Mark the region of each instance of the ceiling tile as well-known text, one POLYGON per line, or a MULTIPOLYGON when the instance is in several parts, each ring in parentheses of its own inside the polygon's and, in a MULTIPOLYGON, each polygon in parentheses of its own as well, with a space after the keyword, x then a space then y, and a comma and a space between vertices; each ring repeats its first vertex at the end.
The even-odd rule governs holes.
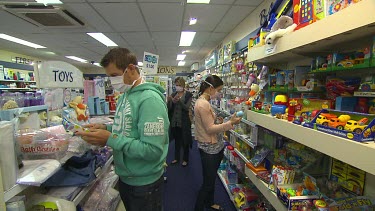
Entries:
MULTIPOLYGON (((210 5, 215 4, 226 4, 230 5, 234 3, 233 2, 236 0, 211 0, 210 3, 210 5)), ((253 1, 251 0, 246 0, 249 1, 253 1)))
POLYGON ((158 2, 173 3, 180 3, 185 1, 182 0, 138 0, 138 2, 154 2, 152 3, 158 2))
POLYGON ((244 19, 255 9, 255 7, 239 6, 233 6, 218 25, 215 30, 215 32, 230 32, 244 19))
POLYGON ((190 4, 186 6, 186 8, 183 27, 184 30, 205 31, 213 31, 214 29, 229 9, 231 5, 206 5, 190 4), (189 26, 188 20, 192 17, 194 17, 198 19, 198 21, 195 25, 189 26))
POLYGON ((175 47, 179 45, 180 34, 182 33, 178 32, 152 32, 152 37, 154 41, 156 46, 160 46, 161 47, 165 46, 166 47, 170 46, 175 47))
POLYGON ((200 47, 209 39, 210 35, 210 33, 208 32, 197 32, 192 44, 193 47, 200 47))
POLYGON ((136 2, 136 0, 86 0, 89 2, 93 2, 98 3, 96 2, 104 3, 108 2, 112 3, 116 3, 131 2, 136 2))
POLYGON ((130 45, 135 46, 153 46, 154 44, 150 35, 149 36, 149 32, 129 32, 127 33, 123 33, 121 34, 122 36, 130 45))
POLYGON ((259 5, 259 4, 263 2, 263 0, 236 0, 235 5, 242 5, 251 6, 255 6, 255 7, 259 5))
POLYGON ((17 32, 24 33, 30 33, 45 32, 45 30, 26 21, 3 10, 0 10, 0 19, 1 33, 8 33, 9 35, 13 35, 10 33, 19 33, 17 32))
POLYGON ((94 27, 97 31, 102 32, 108 32, 113 31, 111 27, 108 24, 90 5, 86 3, 82 4, 78 4, 68 3, 70 4, 65 4, 68 11, 72 13, 73 14, 87 25, 87 24, 94 27))
POLYGON ((148 31, 142 17, 139 9, 136 3, 93 3, 94 8, 98 11, 101 16, 118 32, 139 31, 148 31))
POLYGON ((181 29, 182 17, 184 7, 178 3, 139 3, 150 31, 178 31, 181 29))

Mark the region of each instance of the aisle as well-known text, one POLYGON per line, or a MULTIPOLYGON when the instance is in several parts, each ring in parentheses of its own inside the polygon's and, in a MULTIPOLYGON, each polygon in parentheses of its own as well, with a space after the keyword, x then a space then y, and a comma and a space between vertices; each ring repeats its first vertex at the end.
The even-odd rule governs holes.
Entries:
MULTIPOLYGON (((190 151, 190 161, 188 167, 182 167, 181 164, 177 165, 169 165, 167 169, 167 183, 165 183, 164 200, 165 198, 164 207, 164 211, 193 211, 196 199, 202 180, 201 166, 200 157, 196 142, 194 141, 193 147, 190 151)), ((233 204, 230 199, 218 177, 217 176, 216 181, 215 203, 218 203, 224 207, 226 211, 235 211, 233 204)), ((170 144, 170 148, 167 159, 168 164, 173 160, 174 156, 174 140, 170 144)))

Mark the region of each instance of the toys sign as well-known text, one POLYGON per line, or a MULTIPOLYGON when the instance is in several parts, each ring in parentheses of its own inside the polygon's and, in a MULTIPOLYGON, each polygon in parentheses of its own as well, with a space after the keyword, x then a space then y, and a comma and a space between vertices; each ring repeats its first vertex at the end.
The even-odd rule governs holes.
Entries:
POLYGON ((159 56, 151 53, 145 52, 144 51, 143 64, 143 71, 147 74, 151 75, 152 74, 157 74, 158 72, 158 64, 159 56))
POLYGON ((36 79, 39 88, 83 88, 83 75, 81 71, 72 65, 68 63, 59 61, 46 61, 36 65, 35 64, 36 79))

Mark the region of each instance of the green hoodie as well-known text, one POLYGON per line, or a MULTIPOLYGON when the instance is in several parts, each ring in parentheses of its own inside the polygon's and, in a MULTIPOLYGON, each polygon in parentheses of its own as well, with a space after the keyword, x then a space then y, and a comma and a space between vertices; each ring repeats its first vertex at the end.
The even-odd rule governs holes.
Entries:
POLYGON ((107 142, 107 145, 113 148, 113 153, 116 173, 120 176, 121 181, 127 184, 135 186, 140 186, 150 184, 154 182, 162 176, 164 169, 164 165, 167 154, 169 142, 169 134, 168 136, 169 122, 163 87, 154 83, 143 83, 133 88, 119 98, 113 126, 108 126, 106 129, 113 132, 107 142))

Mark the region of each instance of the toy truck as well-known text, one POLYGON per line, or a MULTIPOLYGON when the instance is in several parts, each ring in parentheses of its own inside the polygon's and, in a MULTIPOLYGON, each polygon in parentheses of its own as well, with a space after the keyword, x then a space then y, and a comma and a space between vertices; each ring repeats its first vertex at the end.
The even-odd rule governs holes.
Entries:
POLYGON ((329 127, 335 128, 340 130, 344 130, 344 128, 348 120, 350 120, 350 116, 348 115, 341 115, 337 118, 331 118, 329 124, 328 122, 329 127))
POLYGON ((344 128, 347 132, 348 131, 354 132, 358 134, 362 133, 362 131, 368 126, 364 124, 369 120, 366 118, 362 118, 362 119, 358 121, 352 120, 348 120, 344 128))
POLYGON ((337 116, 333 114, 327 113, 323 113, 319 114, 319 115, 316 120, 316 123, 324 126, 328 126, 330 121, 330 119, 335 118, 337 118, 337 116))
POLYGON ((365 80, 360 86, 359 90, 363 92, 369 92, 373 90, 375 90, 375 76, 367 76, 365 79, 365 80))

